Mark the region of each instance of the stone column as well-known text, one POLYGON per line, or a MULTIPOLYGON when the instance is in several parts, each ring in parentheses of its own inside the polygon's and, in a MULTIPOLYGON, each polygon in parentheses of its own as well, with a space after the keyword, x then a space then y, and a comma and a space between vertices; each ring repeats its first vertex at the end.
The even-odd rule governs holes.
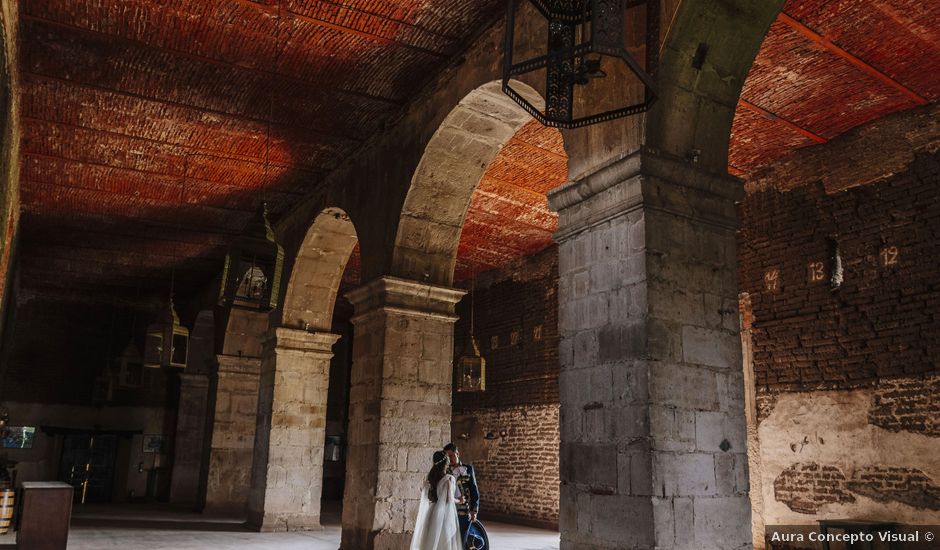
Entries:
POLYGON ((450 440, 454 307, 464 291, 389 277, 383 277, 346 295, 355 308, 353 351, 349 413, 349 434, 343 514, 342 550, 400 549, 408 547, 424 478, 430 467, 432 453, 450 440))
POLYGON ((204 446, 209 381, 207 375, 180 373, 180 397, 174 448, 175 452, 171 480, 170 499, 171 503, 195 508, 200 499, 200 478, 204 446))
POLYGON ((277 328, 266 342, 263 354, 248 519, 249 526, 264 532, 320 529, 320 505, 322 489, 323 459, 330 360, 332 356, 332 347, 340 335, 284 328, 277 328))
POLYGON ((214 377, 215 401, 206 488, 206 512, 243 514, 246 510, 251 478, 252 459, 257 411, 257 405, 261 359, 254 357, 240 357, 228 355, 217 355, 218 367, 214 377))
POLYGON ((742 184, 734 178, 704 173, 687 162, 641 151, 550 193, 549 202, 559 213, 559 296, 561 423, 561 549, 740 549, 751 545, 741 349, 737 308, 735 202, 742 194, 742 184))

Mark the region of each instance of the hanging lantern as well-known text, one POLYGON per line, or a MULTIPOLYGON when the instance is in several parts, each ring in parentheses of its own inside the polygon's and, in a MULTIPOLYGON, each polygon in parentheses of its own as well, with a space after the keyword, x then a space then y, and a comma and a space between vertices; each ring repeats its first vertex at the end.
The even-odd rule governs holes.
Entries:
POLYGON ((283 248, 276 242, 274 232, 267 217, 266 204, 262 203, 255 215, 229 250, 224 265, 220 295, 220 305, 267 311, 274 309, 277 305, 284 255, 283 248))
POLYGON ((471 276, 471 288, 470 297, 471 301, 470 322, 470 333, 463 353, 457 361, 457 392, 474 392, 485 391, 485 370, 486 364, 485 360, 481 355, 474 335, 475 297, 474 278, 471 276))
POLYGON ((179 368, 185 368, 187 363, 189 331, 186 327, 181 325, 171 298, 158 320, 147 327, 144 360, 144 366, 150 368, 172 367, 179 368))
POLYGON ((514 63, 514 52, 517 6, 523 0, 509 0, 502 84, 503 91, 543 125, 562 128, 574 128, 636 114, 648 110, 656 98, 656 87, 651 75, 655 70, 659 46, 659 0, 529 0, 547 22, 546 48, 543 54, 514 63), (511 80, 527 73, 537 73, 536 78, 546 81, 542 96, 545 100, 545 108, 542 112, 512 86, 511 80), (618 105, 611 103, 611 89, 626 89, 619 80, 620 73, 631 74, 644 86, 642 92, 618 105), (608 89, 601 88, 598 82, 616 73, 619 79, 608 89), (645 47, 645 68, 629 51, 639 52, 645 47), (645 41, 637 28, 642 21, 645 16, 645 41))
POLYGON ((464 351, 458 360, 457 371, 458 380, 457 391, 462 392, 474 392, 485 391, 485 373, 486 361, 481 355, 476 341, 471 333, 464 351))

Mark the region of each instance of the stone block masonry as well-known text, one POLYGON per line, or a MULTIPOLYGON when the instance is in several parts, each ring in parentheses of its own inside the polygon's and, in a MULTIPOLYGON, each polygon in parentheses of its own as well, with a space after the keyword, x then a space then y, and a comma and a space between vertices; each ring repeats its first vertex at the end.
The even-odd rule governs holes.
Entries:
POLYGON ((257 358, 239 357, 220 355, 216 357, 219 364, 209 391, 214 390, 215 400, 209 457, 206 504, 206 511, 212 513, 244 513, 247 507, 251 476, 256 423, 261 360, 257 358))
POLYGON ((340 335, 277 327, 268 338, 262 360, 258 402, 258 412, 248 509, 248 524, 261 531, 287 531, 319 529, 328 386, 332 346, 340 335))
POLYGON ((642 150, 549 194, 550 205, 559 211, 559 300, 561 428, 561 528, 563 549, 748 548, 751 542, 742 369, 737 308, 734 201, 742 192, 733 180, 711 176, 680 160, 642 150))
POLYGON ((346 295, 355 308, 353 354, 349 408, 349 433, 343 515, 342 550, 398 549, 408 547, 418 507, 420 491, 434 451, 450 440, 451 394, 454 306, 464 291, 389 277, 383 277, 346 295))

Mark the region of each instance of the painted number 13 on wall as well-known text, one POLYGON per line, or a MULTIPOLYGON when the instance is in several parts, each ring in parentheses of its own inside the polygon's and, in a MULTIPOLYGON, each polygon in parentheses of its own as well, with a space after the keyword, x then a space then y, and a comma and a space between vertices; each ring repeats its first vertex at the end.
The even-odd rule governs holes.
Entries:
POLYGON ((819 282, 825 280, 826 277, 825 272, 825 266, 823 262, 809 262, 808 267, 809 278, 811 282, 819 282))

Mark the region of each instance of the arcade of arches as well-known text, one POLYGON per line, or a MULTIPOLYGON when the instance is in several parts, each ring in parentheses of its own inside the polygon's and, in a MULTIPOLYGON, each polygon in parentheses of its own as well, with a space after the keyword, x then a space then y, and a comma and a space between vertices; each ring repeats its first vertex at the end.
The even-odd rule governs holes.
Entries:
MULTIPOLYGON (((561 549, 763 549, 778 525, 799 533, 836 518, 911 525, 940 525, 940 270, 940 116, 940 3, 911 0, 661 0, 656 101, 647 113, 570 130, 543 127, 500 89, 506 3, 498 0, 180 0, 2 0, 0 195, 2 333, 0 401, 10 414, 1 449, 13 482, 62 481, 78 486, 75 518, 90 504, 169 509, 243 521, 252 534, 334 528, 333 549, 407 549, 431 453, 453 440, 477 470, 483 522, 548 529, 561 549), (218 299, 225 254, 263 201, 285 259, 272 312, 239 308, 218 299), (190 344, 185 366, 141 369, 127 360, 167 301, 169 288, 190 344), (472 332, 487 363, 485 392, 457 392, 455 363, 472 332)), ((545 40, 536 9, 520 1, 515 44, 534 55, 545 40)), ((636 86, 614 72, 595 82, 605 102, 636 94, 636 86)), ((520 77, 513 88, 540 107, 544 81, 520 77)))

